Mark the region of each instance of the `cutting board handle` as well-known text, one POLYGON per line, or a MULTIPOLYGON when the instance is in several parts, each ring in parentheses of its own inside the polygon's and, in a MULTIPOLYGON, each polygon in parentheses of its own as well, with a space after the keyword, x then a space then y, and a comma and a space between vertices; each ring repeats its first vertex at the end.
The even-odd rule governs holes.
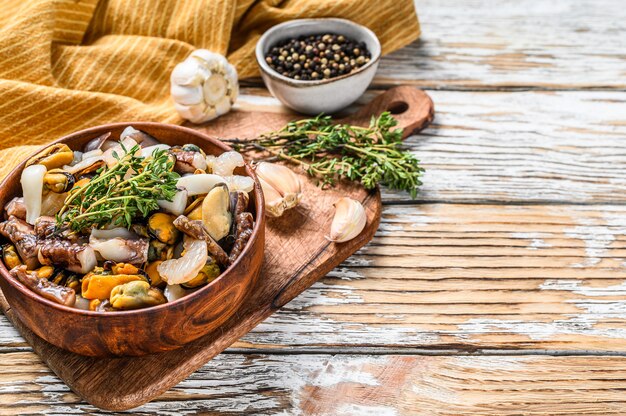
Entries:
POLYGON ((398 127, 404 128, 403 138, 420 131, 430 124, 434 117, 434 105, 432 99, 423 91, 411 86, 399 86, 390 89, 377 97, 345 120, 353 124, 368 124, 370 119, 371 115, 377 115, 385 111, 389 111, 398 121, 398 127))

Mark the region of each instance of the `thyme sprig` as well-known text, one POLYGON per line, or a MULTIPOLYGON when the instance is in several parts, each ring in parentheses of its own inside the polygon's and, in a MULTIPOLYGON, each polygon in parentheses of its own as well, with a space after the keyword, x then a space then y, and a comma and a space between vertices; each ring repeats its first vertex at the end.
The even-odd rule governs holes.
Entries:
POLYGON ((136 155, 140 148, 137 144, 128 150, 122 145, 122 155, 114 154, 118 163, 109 168, 105 166, 99 169, 91 180, 83 186, 75 186, 69 193, 56 218, 58 228, 69 228, 75 232, 93 227, 98 228, 108 225, 130 227, 135 219, 141 216, 145 217, 159 208, 157 200, 172 201, 177 190, 176 185, 179 175, 172 170, 174 162, 165 150, 155 150, 151 156, 147 158, 136 155))
POLYGON ((408 191, 412 198, 416 197, 421 182, 420 178, 424 170, 420 167, 418 159, 402 146, 402 129, 396 128, 397 122, 389 112, 382 112, 379 117, 372 117, 368 128, 343 124, 333 124, 332 117, 320 115, 315 118, 293 121, 279 130, 270 132, 250 141, 237 139, 229 140, 237 151, 243 152, 262 151, 268 155, 260 160, 281 159, 300 165, 309 175, 319 178, 323 185, 333 185, 341 178, 358 181, 367 189, 372 189, 378 184, 383 184, 392 189, 408 191))

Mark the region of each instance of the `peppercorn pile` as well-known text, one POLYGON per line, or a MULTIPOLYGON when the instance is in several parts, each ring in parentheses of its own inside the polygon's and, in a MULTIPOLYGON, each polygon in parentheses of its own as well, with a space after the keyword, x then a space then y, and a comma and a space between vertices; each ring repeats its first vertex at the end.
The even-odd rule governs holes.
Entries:
POLYGON ((265 58, 270 67, 284 76, 297 80, 316 80, 333 78, 354 72, 371 60, 371 55, 364 42, 358 42, 341 35, 326 33, 328 34, 308 35, 282 41, 272 47, 265 58))

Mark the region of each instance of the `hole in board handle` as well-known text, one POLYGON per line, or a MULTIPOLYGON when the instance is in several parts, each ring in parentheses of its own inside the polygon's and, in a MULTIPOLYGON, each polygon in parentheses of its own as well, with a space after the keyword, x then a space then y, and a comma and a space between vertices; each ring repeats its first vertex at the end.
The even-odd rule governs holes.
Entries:
POLYGON ((403 101, 397 101, 399 102, 394 102, 389 105, 388 110, 391 114, 396 115, 401 114, 407 111, 409 107, 407 103, 403 101))

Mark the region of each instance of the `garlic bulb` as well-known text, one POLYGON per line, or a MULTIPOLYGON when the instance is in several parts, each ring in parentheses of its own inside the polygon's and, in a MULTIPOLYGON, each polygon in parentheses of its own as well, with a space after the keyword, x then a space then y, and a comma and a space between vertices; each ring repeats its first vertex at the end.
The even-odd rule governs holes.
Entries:
POLYGON ((266 211, 268 215, 275 217, 281 216, 285 210, 295 207, 300 201, 302 196, 301 185, 299 178, 292 170, 282 165, 274 164, 266 162, 260 162, 256 167, 256 172, 264 194, 266 211))
POLYGON ((334 205, 336 209, 335 215, 332 222, 330 234, 327 239, 334 242, 344 242, 352 239, 359 235, 365 227, 367 218, 363 205, 357 201, 347 197, 342 197, 334 205))
POLYGON ((236 100, 238 93, 238 80, 237 73, 234 67, 230 65, 224 56, 204 49, 197 49, 187 59, 176 66, 171 74, 170 80, 171 84, 171 95, 175 103, 174 105, 180 116, 194 123, 201 123, 218 117, 228 112, 236 100))

